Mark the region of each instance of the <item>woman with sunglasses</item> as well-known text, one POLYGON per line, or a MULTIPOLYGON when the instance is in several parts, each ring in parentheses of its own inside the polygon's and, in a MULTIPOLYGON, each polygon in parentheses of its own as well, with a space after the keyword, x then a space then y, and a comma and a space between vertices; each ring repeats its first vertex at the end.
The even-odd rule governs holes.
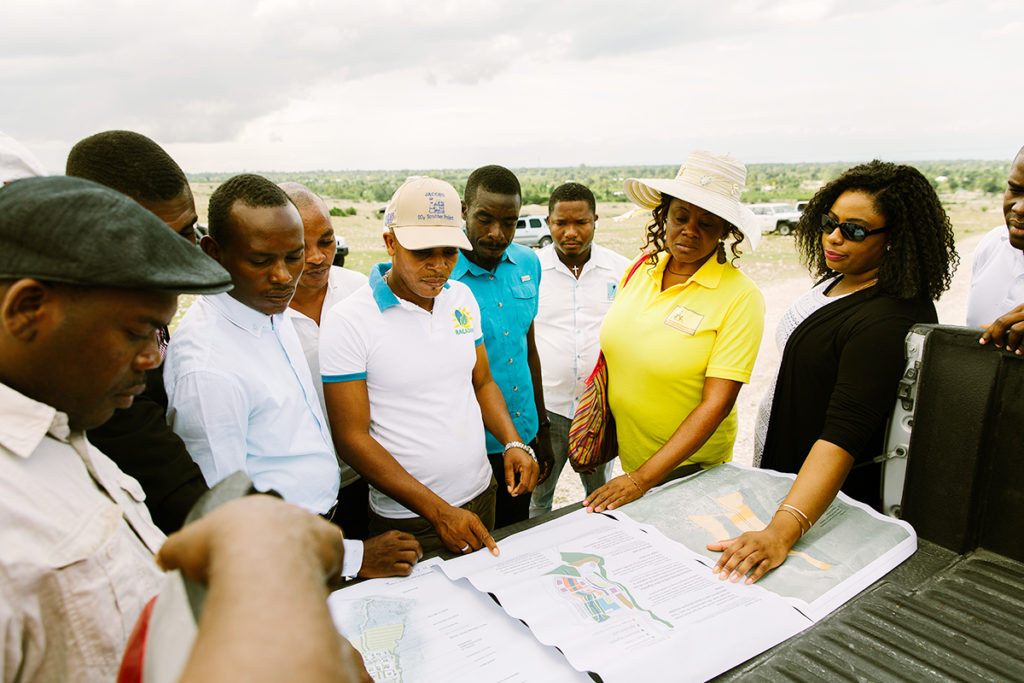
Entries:
POLYGON ((783 562, 792 546, 825 511, 839 490, 878 509, 880 505, 881 465, 872 460, 883 452, 885 431, 904 365, 904 338, 913 324, 938 321, 933 303, 949 286, 957 261, 951 224, 933 188, 916 168, 876 161, 851 168, 820 190, 808 204, 796 232, 797 249, 819 282, 784 313, 775 336, 782 355, 776 382, 761 404, 756 431, 755 460, 762 467, 798 474, 796 480, 767 528, 707 546, 724 552, 713 571, 736 582, 749 573, 748 584, 783 562))

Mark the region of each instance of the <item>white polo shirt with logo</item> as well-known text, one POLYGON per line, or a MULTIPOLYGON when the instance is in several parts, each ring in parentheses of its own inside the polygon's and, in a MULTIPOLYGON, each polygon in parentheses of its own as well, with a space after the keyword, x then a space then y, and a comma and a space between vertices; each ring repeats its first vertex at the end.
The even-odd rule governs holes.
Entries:
MULTIPOLYGON (((477 346, 483 343, 479 308, 469 288, 460 282, 449 280, 429 311, 395 296, 383 277, 391 265, 384 263, 373 267, 367 284, 326 312, 320 324, 320 370, 324 383, 366 380, 370 408, 370 435, 411 475, 453 506, 462 506, 486 490, 491 481, 482 416, 472 382, 477 346)), ((374 512, 388 519, 417 517, 415 513, 371 486, 370 503, 374 512)))

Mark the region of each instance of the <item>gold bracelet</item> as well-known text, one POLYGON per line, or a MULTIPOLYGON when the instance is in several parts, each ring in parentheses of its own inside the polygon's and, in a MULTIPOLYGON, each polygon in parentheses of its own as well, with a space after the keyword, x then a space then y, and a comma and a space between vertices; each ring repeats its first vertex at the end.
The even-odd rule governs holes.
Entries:
POLYGON ((807 515, 799 509, 794 506, 790 505, 786 503, 782 503, 779 508, 785 508, 791 510, 801 516, 807 525, 807 530, 809 531, 813 524, 809 519, 807 515))
POLYGON ((803 524, 801 520, 796 513, 788 509, 780 507, 776 512, 776 516, 780 512, 786 512, 792 515, 794 519, 798 522, 798 526, 800 530, 801 539, 805 532, 804 529, 803 524))
POLYGON ((630 473, 626 472, 624 473, 633 484, 640 492, 641 496, 645 495, 645 492, 633 478, 630 473))

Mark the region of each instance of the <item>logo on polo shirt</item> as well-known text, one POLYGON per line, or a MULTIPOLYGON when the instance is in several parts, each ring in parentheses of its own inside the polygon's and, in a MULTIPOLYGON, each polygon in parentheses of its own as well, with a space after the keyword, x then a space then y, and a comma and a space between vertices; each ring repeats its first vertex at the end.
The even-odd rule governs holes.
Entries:
POLYGON ((464 308, 457 308, 453 310, 453 315, 455 326, 455 334, 466 334, 472 332, 472 318, 468 311, 464 308))
POLYGON ((697 331, 705 315, 696 312, 683 306, 676 306, 665 319, 664 324, 680 331, 688 335, 694 335, 697 331))

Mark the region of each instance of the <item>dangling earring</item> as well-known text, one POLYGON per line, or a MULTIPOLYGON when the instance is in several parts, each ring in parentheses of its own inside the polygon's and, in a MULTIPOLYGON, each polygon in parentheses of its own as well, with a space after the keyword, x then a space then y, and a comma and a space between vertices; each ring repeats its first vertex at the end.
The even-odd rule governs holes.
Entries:
POLYGON ((717 262, 720 264, 725 264, 727 261, 727 256, 725 244, 724 240, 720 240, 717 250, 717 262))

